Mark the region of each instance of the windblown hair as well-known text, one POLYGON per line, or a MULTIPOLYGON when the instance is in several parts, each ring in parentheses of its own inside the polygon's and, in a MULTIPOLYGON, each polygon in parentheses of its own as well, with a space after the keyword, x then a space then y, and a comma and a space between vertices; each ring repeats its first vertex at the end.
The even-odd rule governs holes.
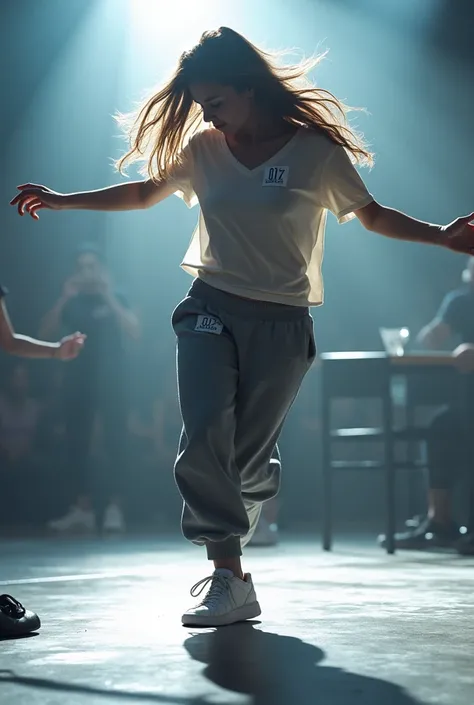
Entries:
POLYGON ((373 157, 362 137, 348 124, 347 115, 351 109, 328 91, 314 86, 308 78, 308 73, 324 58, 325 54, 295 65, 284 65, 278 61, 281 54, 264 52, 235 31, 225 27, 205 32, 196 46, 181 55, 177 69, 168 82, 145 102, 135 114, 119 115, 117 119, 128 135, 129 149, 115 164, 122 173, 127 164, 142 162, 141 173, 153 180, 165 179, 169 169, 179 164, 179 155, 194 133, 203 128, 202 110, 193 100, 190 90, 191 83, 216 83, 233 87, 237 90, 253 89, 257 106, 295 126, 302 125, 324 132, 333 142, 344 147, 356 163, 372 165, 373 157))

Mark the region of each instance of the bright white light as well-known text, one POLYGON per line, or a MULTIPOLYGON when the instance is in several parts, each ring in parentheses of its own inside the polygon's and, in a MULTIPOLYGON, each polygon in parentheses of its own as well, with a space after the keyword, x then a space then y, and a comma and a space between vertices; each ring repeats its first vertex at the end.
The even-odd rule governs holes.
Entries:
POLYGON ((175 50, 182 51, 190 47, 198 40, 201 33, 207 29, 211 29, 218 26, 217 11, 218 0, 128 0, 130 16, 130 28, 134 41, 139 43, 144 50, 158 54, 172 45, 175 50))

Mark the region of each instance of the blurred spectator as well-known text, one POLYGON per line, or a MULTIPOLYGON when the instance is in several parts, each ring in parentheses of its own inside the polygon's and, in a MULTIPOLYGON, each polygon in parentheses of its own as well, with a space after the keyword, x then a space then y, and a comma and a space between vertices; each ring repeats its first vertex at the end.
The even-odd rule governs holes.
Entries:
POLYGON ((30 458, 34 446, 39 419, 40 407, 39 403, 31 396, 28 371, 25 365, 18 362, 13 369, 11 376, 7 380, 3 391, 0 397, 0 456, 4 465, 16 465, 30 458))
POLYGON ((35 505, 40 499, 39 491, 42 481, 36 443, 41 408, 39 402, 33 398, 30 390, 28 368, 22 363, 17 363, 8 377, 0 397, 0 468, 2 493, 2 523, 11 526, 28 523, 37 518, 40 508, 35 505))
POLYGON ((53 372, 50 384, 47 393, 43 402, 43 410, 41 427, 40 431, 41 439, 41 446, 47 450, 51 454, 56 455, 63 448, 65 437, 65 422, 63 410, 63 399, 64 369, 58 366, 53 372))
MULTIPOLYGON (((182 423, 177 398, 174 365, 167 364, 165 359, 158 367, 160 382, 158 391, 154 395, 147 410, 135 408, 129 416, 129 429, 134 441, 134 457, 141 459, 138 464, 143 475, 140 479, 140 490, 144 495, 143 488, 148 487, 149 491, 146 495, 150 503, 147 510, 154 520, 165 521, 176 519, 174 515, 181 512, 181 499, 174 482, 173 471, 182 423)), ((144 508, 144 500, 137 497, 136 501, 144 508)))
POLYGON ((120 501, 125 491, 126 444, 127 428, 126 369, 123 336, 138 338, 139 324, 124 295, 115 289, 98 249, 92 244, 86 244, 78 251, 72 276, 65 282, 61 296, 43 320, 42 335, 49 337, 62 327, 67 330, 82 329, 87 335, 87 345, 82 356, 68 366, 65 372, 63 396, 66 435, 70 509, 63 517, 50 523, 50 527, 58 532, 73 531, 92 531, 96 529, 98 512, 102 530, 122 531, 125 527, 120 501), (95 502, 97 482, 93 480, 91 471, 91 451, 95 430, 101 428, 107 468, 101 499, 95 502))

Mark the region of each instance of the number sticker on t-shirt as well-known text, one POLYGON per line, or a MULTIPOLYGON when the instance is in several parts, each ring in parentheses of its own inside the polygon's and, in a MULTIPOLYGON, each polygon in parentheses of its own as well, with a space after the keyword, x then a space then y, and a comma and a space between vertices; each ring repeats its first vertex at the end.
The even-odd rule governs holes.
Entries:
POLYGON ((289 170, 289 166, 270 166, 265 168, 262 186, 271 186, 286 187, 288 178, 289 170))

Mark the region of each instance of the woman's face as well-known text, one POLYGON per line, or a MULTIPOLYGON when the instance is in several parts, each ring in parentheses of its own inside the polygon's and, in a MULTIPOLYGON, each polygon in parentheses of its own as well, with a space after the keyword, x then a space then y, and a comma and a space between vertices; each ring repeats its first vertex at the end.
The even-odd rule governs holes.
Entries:
POLYGON ((250 123, 254 112, 253 90, 248 89, 239 92, 232 87, 215 83, 194 83, 189 87, 194 101, 202 107, 204 121, 210 123, 225 134, 234 134, 250 123))

